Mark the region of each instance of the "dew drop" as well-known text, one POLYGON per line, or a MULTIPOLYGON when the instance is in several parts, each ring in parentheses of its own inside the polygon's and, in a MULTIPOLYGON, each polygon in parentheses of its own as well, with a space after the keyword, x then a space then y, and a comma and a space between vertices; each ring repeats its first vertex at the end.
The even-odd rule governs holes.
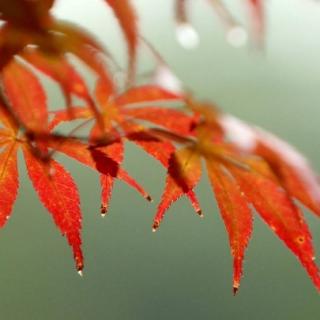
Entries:
POLYGON ((205 217, 204 216, 202 212, 202 210, 197 210, 197 212, 196 212, 199 216, 201 218, 205 217))
POLYGON ((152 227, 152 232, 156 232, 159 227, 160 223, 157 221, 155 221, 152 227))
POLYGON ((106 217, 105 216, 107 212, 107 208, 106 205, 102 204, 101 203, 100 212, 102 217, 106 217))
POLYGON ((83 271, 81 269, 77 271, 80 277, 83 277, 83 271))
POLYGON ((179 43, 182 47, 189 50, 194 49, 198 46, 200 41, 199 36, 195 29, 188 23, 181 23, 177 25, 176 30, 176 36, 179 43))
POLYGON ((230 45, 236 48, 239 48, 245 45, 246 45, 248 39, 248 35, 246 31, 243 27, 239 26, 232 26, 234 27, 230 28, 226 35, 227 41, 230 45))

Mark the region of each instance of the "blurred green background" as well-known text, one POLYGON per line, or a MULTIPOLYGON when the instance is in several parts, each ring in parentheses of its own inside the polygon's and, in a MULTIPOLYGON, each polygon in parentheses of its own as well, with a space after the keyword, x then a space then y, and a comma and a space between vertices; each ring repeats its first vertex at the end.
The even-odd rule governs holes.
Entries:
MULTIPOLYGON (((152 218, 164 184, 164 171, 157 163, 133 146, 129 146, 124 167, 156 198, 153 204, 146 203, 139 195, 121 183, 116 184, 108 217, 101 219, 99 215, 99 189, 97 176, 87 169, 65 158, 61 158, 78 182, 82 199, 83 219, 83 237, 86 266, 82 280, 75 272, 69 246, 56 229, 49 215, 38 201, 21 162, 21 184, 20 193, 10 222, 0 233, 0 319, 8 320, 73 319, 81 320, 92 319, 130 320, 141 319, 275 319, 302 319, 311 320, 320 318, 320 298, 308 277, 296 259, 256 216, 254 232, 245 263, 245 274, 238 296, 233 297, 231 288, 232 266, 226 233, 207 180, 203 180, 197 191, 205 214, 205 220, 198 219, 186 199, 182 199, 171 208, 159 231, 155 235, 151 231, 152 218)), ((139 13, 141 28, 144 34, 158 49, 179 77, 198 97, 212 100, 225 110, 274 132, 298 147, 310 160, 316 170, 320 173, 320 65, 320 6, 311 0, 267 0, 268 26, 265 51, 261 54, 247 47, 236 49, 226 43, 224 28, 205 1, 194 1, 191 17, 200 35, 200 47, 188 52, 176 44, 171 0, 133 0, 139 13)), ((101 0, 60 0, 55 10, 57 16, 76 22, 92 31, 123 63, 126 59, 125 46, 114 17, 101 0)), ((320 221, 307 211, 307 218, 313 232, 318 258, 320 254, 320 221)), ((246 14, 242 1, 230 1, 229 6, 240 20, 245 22, 246 14)), ((55 87, 51 89, 50 98, 51 103, 62 104, 55 87)), ((142 70, 148 62, 143 53, 140 63, 142 70)))

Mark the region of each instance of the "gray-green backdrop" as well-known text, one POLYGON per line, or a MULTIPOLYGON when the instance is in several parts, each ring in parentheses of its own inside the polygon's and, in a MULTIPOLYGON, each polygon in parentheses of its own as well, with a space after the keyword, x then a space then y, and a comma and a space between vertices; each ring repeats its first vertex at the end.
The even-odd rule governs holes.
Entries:
MULTIPOLYGON (((116 184, 108 217, 102 220, 99 215, 99 191, 97 177, 87 169, 71 161, 61 158, 78 182, 82 198, 84 247, 86 266, 82 280, 75 272, 69 247, 54 226, 49 215, 38 201, 21 163, 21 187, 13 215, 5 229, 0 231, 0 319, 9 320, 99 319, 122 320, 161 319, 233 319, 314 320, 320 318, 320 298, 304 271, 295 258, 259 219, 255 218, 255 229, 245 262, 245 276, 238 296, 232 297, 231 285, 232 269, 227 237, 207 180, 203 179, 198 191, 205 215, 205 220, 198 219, 184 198, 171 208, 158 233, 152 235, 151 222, 164 182, 164 172, 160 166, 136 148, 129 146, 125 166, 130 173, 145 185, 156 200, 153 204, 147 203, 121 182, 116 184)), ((272 131, 295 145, 309 157, 316 170, 320 173, 320 63, 320 8, 314 1, 298 0, 267 1, 268 27, 265 53, 258 53, 248 48, 235 49, 226 44, 223 27, 204 1, 196 0, 191 15, 201 38, 200 46, 196 50, 186 51, 177 44, 174 35, 171 0, 132 0, 137 6, 144 35, 158 48, 180 78, 201 98, 213 100, 223 109, 272 131)), ((123 63, 126 57, 124 42, 110 10, 106 10, 101 0, 60 0, 56 9, 57 15, 87 27, 98 36, 123 63)), ((320 221, 307 212, 307 218, 313 232, 318 258, 320 254, 320 221)), ((244 1, 227 1, 241 21, 247 13, 241 5, 244 1)), ((56 96, 56 87, 50 93, 50 103, 61 105, 61 99, 56 96)), ((142 70, 149 59, 144 53, 140 63, 142 70)))

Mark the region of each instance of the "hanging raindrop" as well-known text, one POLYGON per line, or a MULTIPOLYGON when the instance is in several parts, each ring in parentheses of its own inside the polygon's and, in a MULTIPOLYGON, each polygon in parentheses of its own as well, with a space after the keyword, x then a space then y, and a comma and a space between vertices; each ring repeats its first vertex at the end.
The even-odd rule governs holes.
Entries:
POLYGON ((197 32, 193 27, 191 24, 183 22, 184 23, 179 23, 176 28, 176 36, 179 43, 182 47, 189 50, 194 49, 198 46, 200 41, 199 36, 197 32))
POLYGON ((107 208, 106 205, 102 204, 101 203, 100 211, 101 217, 104 218, 105 217, 107 212, 107 208))
POLYGON ((248 40, 248 36, 247 32, 242 26, 236 25, 229 29, 226 36, 227 40, 228 43, 234 47, 239 48, 245 46, 248 40))

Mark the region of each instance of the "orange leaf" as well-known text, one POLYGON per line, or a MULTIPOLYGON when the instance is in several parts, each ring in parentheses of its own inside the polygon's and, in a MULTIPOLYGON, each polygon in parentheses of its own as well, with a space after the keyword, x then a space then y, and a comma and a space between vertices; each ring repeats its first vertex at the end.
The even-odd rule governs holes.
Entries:
MULTIPOLYGON (((150 201, 152 200, 149 194, 131 177, 129 175, 124 169, 120 168, 119 163, 112 159, 105 153, 97 149, 91 149, 90 151, 96 165, 97 170, 104 175, 119 179, 123 181, 132 187, 143 196, 146 200, 150 201)), ((104 185, 103 185, 103 201, 106 201, 106 198, 104 198, 104 192, 109 192, 104 190, 104 185)), ((106 183, 106 179, 102 178, 102 183, 106 183)), ((105 186, 106 190, 107 190, 111 187, 109 185, 105 186)), ((104 203, 102 205, 103 207, 108 204, 104 203)))
POLYGON ((104 217, 108 211, 113 188, 114 184, 114 177, 113 177, 110 175, 100 175, 101 193, 101 209, 100 207, 102 217, 104 217))
POLYGON ((38 195, 41 201, 51 214, 55 223, 63 234, 66 236, 69 244, 72 248, 77 270, 80 272, 83 268, 83 256, 81 248, 81 237, 80 233, 81 227, 81 216, 79 194, 76 186, 71 176, 60 164, 53 160, 46 164, 33 156, 27 148, 23 149, 29 176, 38 195))
POLYGON ((50 140, 52 141, 48 141, 48 147, 52 148, 52 149, 65 154, 70 157, 87 166, 91 168, 95 169, 95 164, 88 149, 87 145, 79 141, 75 140, 68 140, 61 142, 50 140))
POLYGON ((225 132, 230 140, 236 147, 245 152, 257 155, 263 158, 269 165, 281 183, 284 189, 293 197, 297 199, 317 215, 320 216, 320 184, 317 178, 317 174, 313 170, 305 157, 291 145, 274 135, 259 128, 252 128, 240 120, 229 115, 223 115, 220 120, 225 132))
POLYGON ((47 131, 48 115, 45 92, 37 77, 33 74, 34 73, 16 59, 15 59, 3 69, 2 77, 5 91, 13 109, 16 114, 25 127, 31 130, 38 131, 47 131))
POLYGON ((7 64, 14 56, 17 53, 23 48, 25 44, 26 36, 23 37, 21 33, 13 28, 12 26, 7 23, 6 23, 1 26, 0 31, 0 70, 2 70, 4 66, 8 65, 7 64))
POLYGON ((150 122, 163 127, 175 133, 182 135, 190 135, 194 125, 194 118, 178 110, 160 107, 141 107, 137 108, 132 108, 124 109, 122 113, 128 116, 150 122))
POLYGON ((290 195, 298 200, 318 216, 320 216, 320 185, 317 180, 316 175, 310 167, 307 161, 296 151, 286 143, 270 135, 268 139, 259 139, 254 152, 262 157, 268 162, 272 169, 280 180, 283 186, 290 195))
POLYGON ((10 2, 6 1, 0 1, 0 5, 1 19, 8 21, 14 25, 25 28, 36 30, 40 29, 45 26, 48 22, 49 18, 48 12, 53 4, 53 0, 31 1, 11 0, 10 2))
POLYGON ((181 100, 182 97, 174 93, 155 85, 145 85, 143 86, 135 87, 131 88, 121 95, 116 98, 115 102, 119 105, 124 105, 142 103, 162 101, 172 101, 181 100))
POLYGON ((124 0, 120 1, 116 0, 105 0, 113 10, 118 20, 125 35, 127 43, 129 54, 129 81, 133 80, 135 69, 136 52, 138 41, 138 30, 137 19, 134 8, 129 0, 124 0))
POLYGON ((100 180, 102 188, 102 201, 101 210, 104 214, 107 210, 110 197, 111 189, 113 185, 113 179, 116 178, 123 181, 132 187, 142 195, 146 200, 151 201, 150 195, 123 169, 120 166, 122 159, 123 148, 122 143, 116 142, 104 147, 100 147, 95 149, 93 148, 89 150, 86 145, 78 141, 71 141, 73 140, 62 143, 50 142, 50 147, 61 152, 87 166, 101 173, 100 180))
POLYGON ((3 128, 2 129, 2 135, 10 136, 11 138, 16 136, 18 129, 12 121, 12 120, 10 117, 10 110, 6 109, 2 104, 0 101, 0 123, 5 127, 3 128))
POLYGON ((20 56, 42 72, 54 80, 60 85, 64 95, 66 102, 67 106, 71 105, 72 100, 71 96, 73 94, 85 100, 90 103, 90 95, 84 81, 81 77, 73 67, 68 61, 64 55, 57 55, 57 56, 41 54, 36 50, 32 48, 25 48, 25 49, 20 55, 20 56))
MULTIPOLYGON (((106 214, 109 208, 109 204, 114 184, 115 177, 119 178, 119 174, 121 169, 117 167, 113 175, 110 171, 105 174, 100 175, 101 193, 101 213, 103 217, 106 214)), ((110 157, 113 163, 119 166, 123 160, 124 147, 122 142, 117 142, 110 145, 98 149, 101 150, 110 157)), ((112 166, 108 166, 108 170, 112 168, 112 166)), ((108 165, 105 162, 104 166, 108 165)))
POLYGON ((4 226, 10 216, 13 206, 17 196, 18 189, 19 183, 18 179, 17 158, 17 145, 15 143, 7 145, 0 154, 0 195, 1 193, 0 202, 0 227, 4 226))
POLYGON ((239 287, 242 274, 244 254, 252 232, 252 216, 246 199, 238 184, 227 170, 225 167, 211 159, 207 159, 206 163, 209 177, 218 205, 228 233, 232 256, 233 256, 233 270, 234 268, 233 285, 234 293, 236 293, 239 287))
MULTIPOLYGON (((107 68, 102 55, 107 53, 92 36, 77 26, 77 27, 70 23, 56 21, 53 27, 55 31, 64 35, 63 37, 58 37, 55 49, 60 53, 70 52, 80 59, 100 77, 102 81, 106 82, 109 88, 113 88, 114 86, 113 82, 109 75, 107 68)), ((102 130, 103 127, 103 122, 99 111, 92 100, 89 105, 102 130)))
POLYGON ((186 147, 174 153, 171 157, 169 161, 168 173, 165 188, 156 214, 154 218, 153 230, 155 231, 159 226, 166 212, 173 202, 177 201, 184 194, 188 196, 197 214, 201 215, 201 211, 199 207, 199 204, 193 192, 193 190, 196 186, 201 176, 201 162, 200 155, 191 147, 186 147))
POLYGON ((54 116, 52 120, 49 125, 50 130, 54 129, 56 127, 63 122, 67 122, 72 120, 93 118, 93 114, 91 110, 89 108, 83 107, 76 107, 70 106, 68 110, 60 110, 52 113, 54 116))
POLYGON ((311 236, 302 214, 290 199, 284 189, 273 180, 258 173, 254 170, 248 171, 242 170, 234 166, 230 166, 229 169, 235 177, 246 196, 263 219, 277 235, 298 258, 310 276, 318 290, 320 290, 320 277, 318 269, 314 261, 315 257, 311 236))
POLYGON ((100 77, 101 78, 98 78, 95 88, 95 95, 98 103, 103 109, 108 104, 110 96, 114 93, 115 89, 112 83, 111 83, 100 77))
POLYGON ((159 161, 163 166, 167 168, 169 164, 169 160, 172 154, 175 150, 175 148, 171 142, 165 140, 161 140, 148 132, 147 130, 139 131, 128 132, 126 136, 129 140, 137 145, 150 155, 159 161))

